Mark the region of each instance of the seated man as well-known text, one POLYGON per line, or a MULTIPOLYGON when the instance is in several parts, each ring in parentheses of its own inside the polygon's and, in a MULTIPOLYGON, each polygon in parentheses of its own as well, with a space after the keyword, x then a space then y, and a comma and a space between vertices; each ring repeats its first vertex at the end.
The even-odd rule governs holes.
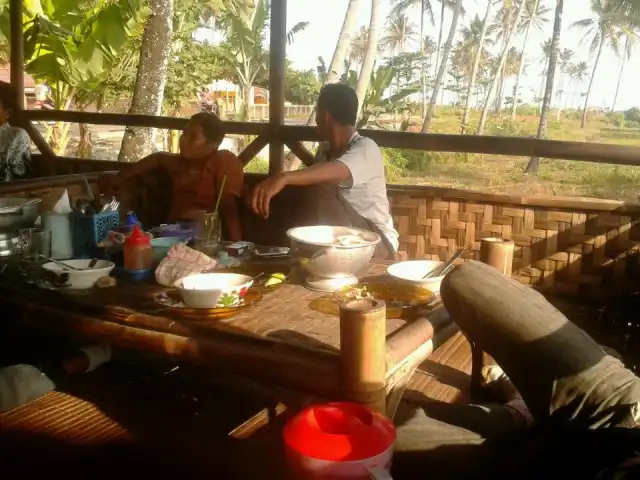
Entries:
POLYGON ((116 176, 107 179, 106 190, 121 188, 126 181, 162 169, 166 170, 172 182, 172 206, 167 221, 172 222, 195 220, 205 212, 213 212, 224 179, 224 187, 219 207, 219 211, 225 239, 236 242, 242 238, 240 226, 237 200, 242 194, 244 178, 243 166, 234 154, 226 150, 218 150, 224 136, 221 119, 210 113, 199 113, 194 115, 186 126, 180 140, 180 154, 176 155, 162 152, 153 154, 133 164, 125 166, 116 176))
MULTIPOLYGON (((376 252, 376 258, 394 258, 398 248, 398 234, 393 225, 387 194, 382 152, 373 140, 359 135, 355 126, 357 117, 358 101, 356 93, 351 87, 341 84, 328 84, 323 87, 319 96, 316 111, 316 120, 321 136, 327 141, 319 147, 313 166, 296 171, 282 173, 266 179, 253 190, 250 200, 251 208, 254 212, 266 218, 270 213, 272 199, 288 186, 330 186, 339 191, 334 196, 329 189, 313 189, 313 198, 308 200, 315 203, 315 208, 308 208, 309 216, 318 216, 317 223, 352 226, 369 230, 379 234, 382 240, 376 252)), ((314 224, 314 219, 306 218, 306 224, 314 224)), ((295 218, 292 227, 297 226, 295 218)))
POLYGON ((27 177, 31 168, 30 142, 28 134, 22 128, 11 126, 9 122, 16 108, 15 102, 16 96, 15 91, 11 85, 5 82, 0 82, 0 180, 7 182, 27 177))

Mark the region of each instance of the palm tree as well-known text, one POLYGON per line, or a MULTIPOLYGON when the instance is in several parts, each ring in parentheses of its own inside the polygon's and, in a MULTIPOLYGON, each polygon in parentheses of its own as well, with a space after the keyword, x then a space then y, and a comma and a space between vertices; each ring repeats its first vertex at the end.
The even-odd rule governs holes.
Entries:
POLYGON ((506 32, 502 50, 499 59, 498 66, 493 79, 483 108, 478 126, 477 132, 478 136, 483 134, 487 116, 490 107, 498 88, 498 84, 500 80, 500 72, 503 72, 506 64, 512 38, 519 23, 519 20, 526 5, 526 0, 521 0, 517 10, 515 12, 510 23, 511 27, 506 32))
MULTIPOLYGON (((564 0, 556 0, 555 16, 553 30, 552 41, 548 66, 547 81, 540 118, 539 126, 537 134, 538 139, 545 138, 548 121, 548 113, 552 98, 556 67, 558 59, 562 22, 562 17, 564 0)), ((539 169, 539 157, 532 157, 525 169, 525 173, 536 173, 539 169)))
POLYGON ((564 80, 564 76, 568 71, 569 67, 571 66, 571 62, 575 54, 574 50, 566 49, 559 52, 559 76, 557 96, 557 107, 556 122, 560 122, 560 117, 562 110, 562 95, 564 92, 563 86, 564 80))
MULTIPOLYGON (((149 0, 148 5, 153 13, 149 15, 145 26, 140 49, 140 57, 132 100, 128 114, 160 115, 163 102, 163 97, 168 65, 168 60, 171 49, 173 26, 173 0, 149 0)), ((141 128, 128 126, 125 130, 122 141, 118 161, 130 162, 138 160, 153 151, 156 128, 141 128)))
POLYGON ((358 100, 358 116, 359 116, 363 106, 367 91, 370 82, 378 52, 378 18, 379 0, 371 0, 371 9, 369 29, 367 39, 367 47, 358 78, 356 89, 358 100))
POLYGON ((611 111, 615 111, 617 101, 621 82, 624 70, 625 64, 627 59, 630 59, 635 48, 638 38, 636 34, 632 35, 628 35, 625 31, 623 34, 624 48, 622 52, 620 70, 611 111))
POLYGON ((420 5, 421 16, 420 14, 420 35, 421 81, 421 91, 422 117, 424 117, 426 106, 426 80, 425 61, 426 49, 424 32, 425 24, 425 16, 427 14, 432 24, 434 23, 434 19, 432 7, 430 0, 397 0, 391 12, 404 14, 409 8, 420 5))
POLYGON ((471 104, 471 100, 472 94, 475 88, 478 70, 482 56, 488 27, 488 21, 490 14, 492 0, 488 0, 485 15, 480 28, 480 33, 475 42, 476 36, 473 31, 477 31, 477 23, 479 21, 479 16, 474 20, 469 28, 463 29, 463 41, 468 41, 472 39, 475 46, 475 52, 473 64, 469 78, 463 116, 461 124, 461 134, 464 134, 468 126, 471 104), (476 28, 474 29, 474 24, 476 24, 476 28))
MULTIPOLYGON (((359 3, 360 5, 360 0, 350 0, 348 4, 340 34, 334 52, 329 68, 326 82, 331 83, 336 82, 340 75, 340 71, 343 66, 351 44, 350 39, 353 35, 356 23, 359 3)), ((314 117, 311 114, 310 118, 314 117)))
POLYGON ((527 0, 522 22, 519 29, 521 34, 524 26, 524 37, 522 47, 522 53, 521 60, 514 90, 513 101, 511 116, 511 120, 515 121, 517 110, 520 81, 523 72, 526 47, 532 28, 539 30, 548 22, 546 15, 551 9, 540 5, 540 0, 527 0))
POLYGON ((431 99, 424 121, 422 128, 422 133, 428 133, 431 120, 433 116, 440 88, 446 71, 446 67, 457 28, 457 24, 462 10, 462 0, 456 0, 454 8, 452 21, 449 33, 444 48, 442 58, 435 81, 431 99))
MULTIPOLYGON (((416 39, 416 33, 415 24, 410 22, 406 14, 402 13, 392 13, 387 19, 387 26, 384 39, 382 43, 390 50, 390 57, 394 57, 396 52, 400 54, 404 54, 406 43, 413 43, 416 39)), ((400 91, 400 72, 398 72, 397 80, 396 91, 400 91)))
POLYGON ((350 42, 348 57, 348 63, 354 63, 359 66, 361 65, 363 61, 366 54, 367 49, 369 32, 366 27, 362 26, 354 38, 350 42))
POLYGON ((620 31, 630 31, 628 24, 620 23, 622 19, 615 7, 615 2, 608 0, 591 0, 591 7, 594 17, 588 18, 576 22, 571 26, 586 30, 583 40, 588 40, 590 44, 590 52, 596 54, 595 60, 589 84, 586 95, 581 122, 581 128, 584 128, 587 117, 588 104, 594 80, 604 46, 606 42, 615 53, 619 54, 620 36, 620 31))
POLYGON ((568 72, 570 77, 570 82, 574 87, 574 89, 572 97, 575 99, 578 94, 578 89, 589 77, 589 67, 587 63, 583 61, 579 62, 580 63, 570 65, 568 68, 568 72))
POLYGON ((392 13, 387 19, 387 26, 383 43, 389 50, 391 58, 397 53, 404 53, 406 45, 416 41, 417 32, 414 23, 410 21, 406 14, 402 13, 392 13))

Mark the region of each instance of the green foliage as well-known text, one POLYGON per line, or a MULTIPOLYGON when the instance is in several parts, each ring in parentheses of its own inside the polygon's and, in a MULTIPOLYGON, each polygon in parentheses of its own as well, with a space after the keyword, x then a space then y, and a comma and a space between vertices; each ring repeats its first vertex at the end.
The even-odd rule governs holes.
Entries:
POLYGON ((268 160, 260 156, 256 156, 246 165, 244 171, 248 173, 268 173, 269 169, 269 165, 268 160))
POLYGON ((313 70, 299 71, 288 67, 285 72, 285 99, 293 104, 302 105, 310 105, 315 103, 320 89, 322 85, 321 81, 313 70))
POLYGON ((166 83, 164 91, 164 105, 170 115, 177 115, 184 104, 197 98, 197 95, 204 85, 211 83, 215 79, 220 78, 222 70, 219 64, 219 49, 212 45, 191 41, 184 43, 181 50, 169 64, 166 83))
MULTIPOLYGON (((24 10, 25 70, 36 79, 45 80, 52 88, 56 108, 65 109, 76 90, 91 89, 105 80, 114 64, 118 62, 118 55, 125 47, 148 13, 141 0, 124 0, 116 1, 98 0, 94 1, 48 0, 26 0, 24 10)), ((9 39, 8 2, 4 0, 0 5, 0 31, 9 39)))
POLYGON ((637 107, 633 107, 624 112, 624 118, 626 121, 635 122, 639 122, 640 124, 640 108, 637 107))

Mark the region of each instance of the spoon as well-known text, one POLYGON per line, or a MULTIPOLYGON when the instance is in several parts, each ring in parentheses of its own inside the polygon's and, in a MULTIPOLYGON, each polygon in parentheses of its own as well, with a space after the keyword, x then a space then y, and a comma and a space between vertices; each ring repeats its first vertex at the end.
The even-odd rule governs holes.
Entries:
POLYGON ((427 273, 423 278, 424 279, 436 277, 443 276, 452 268, 454 263, 457 259, 461 258, 465 251, 465 248, 461 248, 451 257, 443 264, 439 265, 435 268, 427 273))
POLYGON ((40 257, 44 258, 44 259, 55 263, 67 269, 78 271, 85 270, 83 269, 77 268, 60 261, 52 258, 50 258, 44 255, 40 254, 40 257))

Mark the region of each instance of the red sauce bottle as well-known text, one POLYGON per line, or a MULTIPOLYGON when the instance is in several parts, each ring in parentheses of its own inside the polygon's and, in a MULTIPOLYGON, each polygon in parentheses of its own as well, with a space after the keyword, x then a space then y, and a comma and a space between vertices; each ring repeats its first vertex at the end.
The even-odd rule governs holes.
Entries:
POLYGON ((149 235, 141 231, 139 226, 135 225, 131 235, 125 239, 123 250, 124 262, 124 268, 130 270, 141 270, 151 268, 153 265, 152 249, 149 235))

